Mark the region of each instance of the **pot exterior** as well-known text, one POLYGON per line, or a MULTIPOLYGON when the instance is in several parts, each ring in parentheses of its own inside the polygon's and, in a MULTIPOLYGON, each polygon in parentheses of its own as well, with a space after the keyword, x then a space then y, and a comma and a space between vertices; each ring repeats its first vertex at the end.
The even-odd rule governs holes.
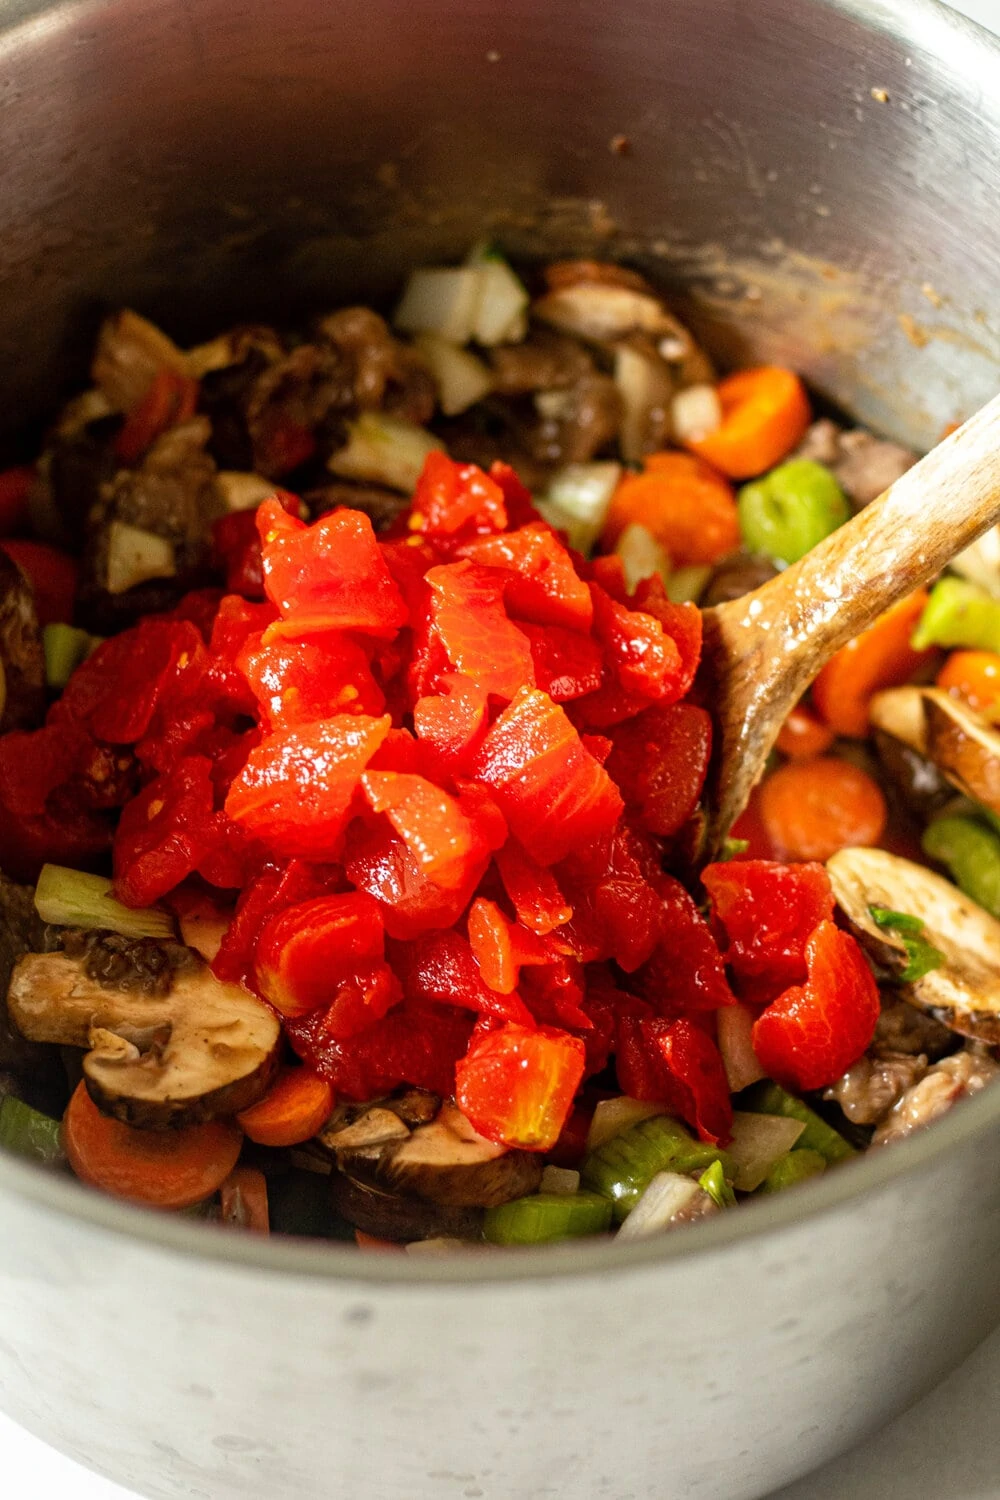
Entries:
POLYGON ((1000 1127, 936 1164, 792 1228, 615 1274, 489 1283, 403 1285, 288 1275, 193 1258, 72 1220, 17 1198, 6 1202, 0 1249, 0 1400, 13 1417, 69 1454, 158 1500, 317 1500, 362 1494, 368 1500, 521 1500, 751 1500, 831 1457, 920 1395, 969 1350, 1000 1315, 1000 1286, 992 1270, 1000 1231, 1000 1178, 981 1167, 1000 1147, 1000 1127))
MULTIPOLYGON (((0 334, 1 434, 82 383, 97 317, 107 306, 128 302, 190 340, 240 319, 289 318, 345 300, 390 297, 409 263, 459 254, 484 231, 529 257, 581 251, 636 261, 669 287, 722 358, 788 360, 866 420, 919 443, 993 393, 1000 354, 1000 265, 993 250, 1000 211, 1000 53, 980 34, 921 2, 828 5, 790 0, 420 0, 282 0, 90 0, 49 10, 0 5, 0 334)), ((567 1277, 406 1285, 256 1269, 163 1248, 41 1204, 0 1173, 0 1400, 13 1416, 60 1448, 150 1496, 492 1500, 733 1500, 760 1495, 829 1458, 931 1386, 1000 1316, 1000 1288, 992 1271, 1000 1229, 1000 1179, 994 1171, 1000 1128, 984 1116, 983 1133, 876 1191, 781 1230, 665 1261, 567 1277)))

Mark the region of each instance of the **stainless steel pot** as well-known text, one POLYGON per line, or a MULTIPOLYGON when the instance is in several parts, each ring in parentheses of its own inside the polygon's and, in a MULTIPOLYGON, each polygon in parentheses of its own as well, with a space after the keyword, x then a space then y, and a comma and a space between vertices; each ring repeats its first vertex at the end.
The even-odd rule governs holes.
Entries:
MULTIPOLYGON (((128 301, 191 337, 241 316, 270 316, 389 292, 410 261, 456 254, 485 229, 522 254, 587 250, 639 260, 677 293, 723 355, 785 357, 864 418, 918 442, 995 390, 1000 52, 986 36, 923 0, 619 0, 338 0, 105 0, 43 8, 0 3, 0 420, 8 431, 45 412, 76 379, 100 308, 128 301)), ((258 1243, 131 1210, 0 1160, 0 1399, 10 1414, 63 1450, 151 1496, 485 1500, 735 1500, 759 1495, 840 1451, 931 1386, 1000 1316, 995 1260, 1000 1237, 1000 1088, 957 1111, 926 1135, 777 1200, 658 1242, 423 1262, 300 1243, 258 1243)))

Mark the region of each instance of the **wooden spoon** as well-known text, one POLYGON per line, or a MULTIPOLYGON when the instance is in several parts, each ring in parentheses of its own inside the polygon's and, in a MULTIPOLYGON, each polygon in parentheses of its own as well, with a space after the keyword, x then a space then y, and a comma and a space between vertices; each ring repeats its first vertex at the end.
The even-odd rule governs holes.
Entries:
POLYGON ((829 658, 897 601, 932 580, 952 557, 1000 520, 1000 399, 998 395, 857 515, 793 565, 752 593, 704 612, 704 648, 698 683, 700 698, 712 712, 716 731, 715 752, 705 794, 704 859, 712 858, 745 805, 786 716, 829 658))

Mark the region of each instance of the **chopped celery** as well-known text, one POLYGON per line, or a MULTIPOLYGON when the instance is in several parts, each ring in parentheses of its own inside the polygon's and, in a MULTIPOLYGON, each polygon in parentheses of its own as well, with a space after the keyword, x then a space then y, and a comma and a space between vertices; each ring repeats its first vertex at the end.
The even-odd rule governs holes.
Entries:
POLYGON ((895 976, 900 982, 913 983, 945 963, 945 955, 926 940, 922 935, 925 925, 921 919, 879 906, 869 906, 870 915, 880 929, 889 931, 900 939, 906 951, 907 963, 904 969, 895 976))
POLYGON ((995 917, 1000 917, 1000 835, 973 816, 957 815, 937 818, 927 826, 921 841, 923 852, 945 866, 960 890, 995 917))
POLYGON ((748 550, 769 556, 781 567, 796 561, 850 518, 850 509, 841 487, 832 473, 821 464, 809 459, 791 459, 740 489, 738 499, 740 528, 748 550))
POLYGON ((13 1095, 6 1095, 0 1102, 0 1147, 48 1166, 62 1165, 65 1161, 60 1122, 37 1111, 13 1095))
POLYGON ((107 929, 134 938, 172 939, 175 935, 174 921, 166 911, 156 908, 130 909, 111 896, 112 882, 104 877, 46 863, 40 872, 35 893, 35 907, 42 920, 53 925, 78 927, 90 930, 107 929))
POLYGON ((621 561, 628 590, 633 591, 641 581, 658 574, 665 585, 670 575, 670 560, 666 552, 649 530, 639 523, 630 523, 622 532, 615 546, 615 552, 621 561))
POLYGON ((675 603, 697 603, 712 577, 713 570, 712 566, 690 565, 675 569, 668 578, 665 587, 668 598, 675 603))
POLYGON ((347 422, 348 443, 328 457, 327 466, 330 471, 342 477, 378 483, 407 494, 412 494, 429 452, 443 450, 444 444, 427 430, 408 421, 373 412, 362 412, 356 420, 347 422))
POLYGON ((947 575, 935 585, 918 623, 911 642, 915 649, 921 650, 931 646, 964 647, 994 651, 1000 650, 1000 603, 976 584, 947 575))
POLYGON ((174 543, 152 532, 115 519, 109 525, 105 582, 108 592, 115 595, 125 592, 139 584, 155 578, 174 577, 177 571, 174 543))
POLYGON ((733 1115, 732 1138, 727 1150, 735 1166, 733 1185, 741 1191, 755 1191, 777 1161, 798 1143, 806 1128, 802 1121, 782 1116, 736 1110, 733 1115))
POLYGON ((776 1162, 761 1185, 760 1191, 764 1193, 778 1192, 795 1185, 825 1171, 828 1161, 818 1150, 810 1148, 798 1148, 790 1151, 776 1162))
POLYGON ((611 1227, 613 1207, 608 1198, 594 1192, 581 1191, 575 1194, 539 1193, 517 1199, 486 1210, 484 1221, 484 1235, 487 1240, 497 1244, 516 1245, 535 1245, 606 1232, 611 1227))
POLYGON ((741 859, 746 853, 749 847, 749 840, 727 836, 723 841, 721 850, 718 857, 720 862, 725 862, 741 859))
POLYGON ((617 1221, 623 1220, 638 1201, 651 1179, 664 1170, 686 1175, 703 1170, 717 1160, 722 1162, 725 1176, 733 1177, 732 1164, 726 1152, 719 1147, 696 1141, 682 1125, 670 1116, 660 1115, 640 1122, 612 1138, 586 1156, 581 1168, 581 1179, 584 1185, 612 1200, 617 1221))
POLYGON ((726 1179, 721 1161, 715 1160, 699 1177, 699 1187, 709 1195, 718 1207, 724 1209, 736 1206, 737 1200, 732 1187, 726 1179))
POLYGON ((46 625, 43 630, 43 644, 47 685, 52 689, 63 689, 76 668, 84 660, 91 650, 94 639, 87 631, 60 622, 46 625))
POLYGON ((828 1163, 835 1163, 856 1155, 856 1151, 841 1134, 828 1124, 806 1104, 769 1079, 754 1085, 740 1097, 740 1107, 751 1112, 781 1116, 802 1122, 806 1127, 799 1138, 798 1148, 817 1151, 828 1163))

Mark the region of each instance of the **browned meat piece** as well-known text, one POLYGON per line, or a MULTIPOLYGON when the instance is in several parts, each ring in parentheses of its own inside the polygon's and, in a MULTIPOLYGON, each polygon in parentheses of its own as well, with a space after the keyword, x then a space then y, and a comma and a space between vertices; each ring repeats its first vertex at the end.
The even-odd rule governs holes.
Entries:
POLYGON ((536 461, 561 465, 588 461, 615 440, 621 418, 621 401, 619 392, 612 378, 594 372, 585 376, 567 391, 543 394, 539 399, 542 409, 539 422, 529 435, 529 448, 536 461))
POLYGON ((494 391, 503 397, 553 390, 566 390, 595 371, 594 361, 578 341, 545 329, 534 330, 524 343, 498 346, 490 352, 490 365, 495 381, 494 391))
POLYGON ((246 420, 246 407, 256 382, 270 366, 284 357, 285 351, 271 329, 242 329, 225 335, 219 357, 223 362, 207 370, 201 378, 199 388, 199 410, 209 418, 213 430, 208 450, 221 469, 252 471, 254 459, 253 448, 246 420))
POLYGON ((386 531, 410 505, 410 497, 373 485, 353 484, 345 482, 330 484, 308 491, 302 496, 313 519, 339 507, 345 507, 362 511, 369 516, 376 532, 386 531))
POLYGON ((901 999, 883 997, 882 1007, 869 1053, 872 1058, 881 1059, 902 1054, 914 1056, 922 1053, 934 1061, 954 1049, 956 1041, 955 1034, 939 1020, 901 999))
POLYGON ((32 515, 36 530, 45 539, 76 550, 84 546, 90 514, 99 503, 103 488, 111 483, 118 467, 113 443, 121 424, 120 416, 111 415, 64 432, 57 429, 49 438, 39 464, 31 501, 32 515))
POLYGON ((332 345, 302 344, 280 361, 268 367, 254 382, 246 399, 245 417, 252 448, 252 462, 248 467, 270 478, 279 478, 296 464, 289 464, 287 435, 290 429, 303 429, 310 433, 333 415, 350 413, 354 404, 353 364, 348 356, 332 345))
POLYGON ((105 520, 112 518, 172 541, 180 554, 180 563, 200 557, 207 545, 211 521, 221 513, 221 504, 215 484, 216 465, 206 451, 210 433, 207 418, 197 417, 165 432, 150 448, 137 471, 121 471, 116 477, 106 508, 105 520))
POLYGON ((383 319, 366 307, 350 307, 338 311, 322 319, 318 325, 318 338, 325 345, 331 346, 345 358, 349 366, 354 408, 358 410, 381 409, 422 426, 432 417, 436 403, 436 389, 433 378, 417 351, 395 339, 383 319))
POLYGON ((0 550, 0 732, 33 727, 41 721, 45 700, 45 666, 40 633, 31 586, 19 568, 0 550))
POLYGON ((839 442, 845 430, 829 418, 822 418, 811 424, 793 456, 814 461, 832 468, 837 462, 840 455, 839 442))
POLYGON ((903 1095, 927 1073, 928 1061, 924 1054, 885 1053, 879 1057, 863 1056, 832 1086, 825 1091, 823 1097, 838 1104, 847 1118, 853 1123, 863 1125, 879 1124, 903 1095))
POLYGON ((845 430, 827 417, 811 425, 794 456, 812 459, 829 467, 839 481, 854 509, 859 510, 872 501, 917 461, 917 455, 913 451, 891 441, 880 439, 863 428, 845 430))
POLYGON ((767 582, 776 575, 777 570, 770 559, 761 555, 740 552, 720 562, 715 569, 701 602, 705 608, 739 598, 767 582))
POLYGON ((929 818, 955 796, 954 790, 934 763, 898 738, 879 729, 875 729, 874 740, 880 763, 889 781, 889 788, 904 809, 922 819, 929 818))
POLYGON ((1000 1067, 987 1052, 967 1048, 941 1060, 928 1069, 923 1078, 905 1092, 876 1130, 871 1145, 881 1146, 903 1138, 941 1117, 960 1099, 973 1095, 997 1078, 1000 1067))

